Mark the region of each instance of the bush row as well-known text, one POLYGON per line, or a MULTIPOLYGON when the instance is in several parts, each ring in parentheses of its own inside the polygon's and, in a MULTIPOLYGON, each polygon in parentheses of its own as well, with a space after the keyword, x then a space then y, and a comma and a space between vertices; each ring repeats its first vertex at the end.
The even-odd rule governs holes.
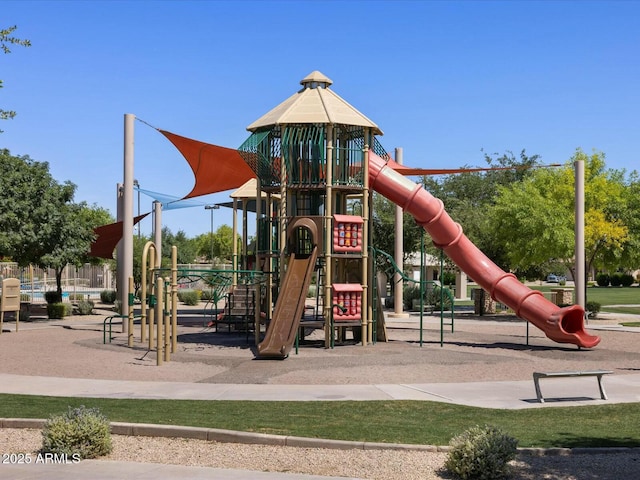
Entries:
MULTIPOLYGON (((414 300, 420 300, 420 286, 416 285, 408 285, 403 290, 403 305, 407 311, 413 310, 413 306, 414 300)), ((431 306, 435 309, 440 310, 441 306, 441 287, 437 286, 433 286, 428 288, 424 295, 424 306, 431 306)), ((443 310, 450 310, 452 306, 449 295, 450 291, 446 286, 444 290, 443 310)))
POLYGON ((605 287, 610 286, 619 287, 617 286, 630 287, 634 282, 634 278, 631 274, 623 273, 615 273, 611 274, 601 273, 596 276, 596 282, 598 286, 605 287))

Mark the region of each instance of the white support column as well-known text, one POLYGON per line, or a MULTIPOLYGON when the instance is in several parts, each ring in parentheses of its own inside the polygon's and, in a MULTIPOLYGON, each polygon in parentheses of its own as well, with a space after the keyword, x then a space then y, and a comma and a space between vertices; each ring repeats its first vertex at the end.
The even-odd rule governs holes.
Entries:
POLYGON ((468 280, 467 274, 461 271, 459 269, 456 273, 456 283, 455 300, 468 300, 467 292, 468 280))
MULTIPOLYGON (((370 198, 369 191, 369 149, 366 144, 363 154, 364 179, 362 195, 363 201, 363 210, 362 217, 364 222, 362 232, 362 247, 361 285, 363 290, 361 302, 362 320, 362 346, 373 343, 373 288, 368 288, 373 285, 373 279, 374 275, 369 275, 369 252, 367 247, 369 243, 369 221, 370 215, 369 206, 369 201, 364 200, 370 198)), ((373 145, 373 135, 368 127, 365 131, 365 136, 373 145)))
POLYGON ((248 199, 244 198, 242 200, 242 235, 243 239, 242 244, 242 269, 247 270, 249 269, 248 260, 248 224, 247 209, 248 203, 248 199))
POLYGON ((233 277, 232 285, 235 286, 237 285, 237 273, 236 271, 240 269, 239 263, 238 244, 238 220, 237 216, 238 206, 238 201, 235 197, 233 201, 232 234, 233 241, 232 250, 232 269, 234 270, 233 277))
MULTIPOLYGON (((127 310, 129 299, 128 279, 133 275, 133 192, 134 170, 134 126, 135 116, 132 114, 125 114, 124 119, 124 159, 122 201, 122 258, 119 258, 120 273, 120 282, 118 296, 121 302, 122 314, 127 310)), ((123 332, 127 331, 126 322, 123 322, 123 332)))
MULTIPOLYGON (((395 247, 394 260, 399 269, 403 269, 403 259, 404 255, 403 246, 403 208, 396 204, 395 213, 395 247)), ((394 312, 388 315, 391 317, 405 317, 409 315, 403 311, 403 282, 400 275, 397 271, 393 277, 394 305, 394 312)), ((395 161, 402 166, 403 163, 403 150, 400 146, 395 149, 395 161)))
POLYGON ((327 143, 325 204, 324 215, 324 231, 325 258, 324 299, 324 309, 323 316, 325 324, 325 348, 331 348, 333 334, 331 323, 332 309, 333 259, 332 253, 333 249, 332 216, 333 214, 333 165, 335 160, 334 145, 334 137, 335 131, 333 125, 327 125, 327 143))
POLYGON ((586 305, 586 284, 585 265, 586 261, 585 252, 585 242, 584 221, 585 223, 584 196, 584 160, 577 160, 574 162, 575 174, 575 277, 574 279, 576 304, 584 308, 586 305))

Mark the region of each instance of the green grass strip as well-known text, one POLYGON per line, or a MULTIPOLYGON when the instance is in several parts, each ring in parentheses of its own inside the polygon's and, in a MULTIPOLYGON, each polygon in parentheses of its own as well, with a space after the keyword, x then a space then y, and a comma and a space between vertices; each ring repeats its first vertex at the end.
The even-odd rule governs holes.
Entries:
MULTIPOLYGON (((599 287, 593 286, 586 289, 587 301, 592 301, 600 303, 603 308, 608 305, 636 305, 640 304, 640 288, 636 287, 599 287)), ((557 285, 534 285, 529 288, 543 292, 550 292, 554 289, 559 288, 567 288, 571 289, 574 287, 560 287, 557 285)))
POLYGON ((437 445, 447 445, 452 437, 475 425, 496 425, 517 439, 520 447, 640 447, 640 404, 617 404, 571 407, 536 408, 519 410, 485 409, 436 402, 396 401, 277 402, 118 399, 52 397, 0 394, 0 418, 44 418, 65 412, 69 406, 76 407, 82 405, 99 408, 111 421, 189 426, 307 437, 359 441, 437 445))
POLYGON ((600 310, 603 312, 616 313, 631 314, 640 315, 640 307, 604 307, 600 310))

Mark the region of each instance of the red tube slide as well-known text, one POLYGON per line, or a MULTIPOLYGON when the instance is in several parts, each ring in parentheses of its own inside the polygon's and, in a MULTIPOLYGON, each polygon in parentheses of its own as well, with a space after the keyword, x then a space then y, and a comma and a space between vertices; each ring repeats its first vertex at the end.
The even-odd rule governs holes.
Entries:
POLYGON ((505 272, 496 265, 471 242, 463 233, 462 227, 453 221, 444 209, 442 201, 434 197, 422 187, 395 171, 380 157, 369 151, 370 187, 407 211, 428 232, 436 246, 443 249, 447 256, 496 300, 512 308, 517 316, 530 322, 543 331, 547 337, 556 342, 574 344, 580 347, 591 348, 600 343, 600 337, 588 334, 584 328, 584 309, 577 305, 562 308, 547 300, 539 291, 531 290, 520 282, 513 274, 505 272))

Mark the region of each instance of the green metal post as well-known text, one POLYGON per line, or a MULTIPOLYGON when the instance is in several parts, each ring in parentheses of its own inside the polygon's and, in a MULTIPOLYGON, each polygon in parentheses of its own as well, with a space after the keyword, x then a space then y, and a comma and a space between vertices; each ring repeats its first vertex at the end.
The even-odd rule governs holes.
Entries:
POLYGON ((424 303, 425 290, 424 273, 424 233, 422 233, 421 238, 421 244, 420 273, 420 341, 419 343, 422 348, 423 345, 423 325, 424 303))
POLYGON ((441 347, 443 347, 443 343, 444 313, 444 292, 443 277, 444 255, 443 249, 441 249, 440 254, 440 339, 441 347))

